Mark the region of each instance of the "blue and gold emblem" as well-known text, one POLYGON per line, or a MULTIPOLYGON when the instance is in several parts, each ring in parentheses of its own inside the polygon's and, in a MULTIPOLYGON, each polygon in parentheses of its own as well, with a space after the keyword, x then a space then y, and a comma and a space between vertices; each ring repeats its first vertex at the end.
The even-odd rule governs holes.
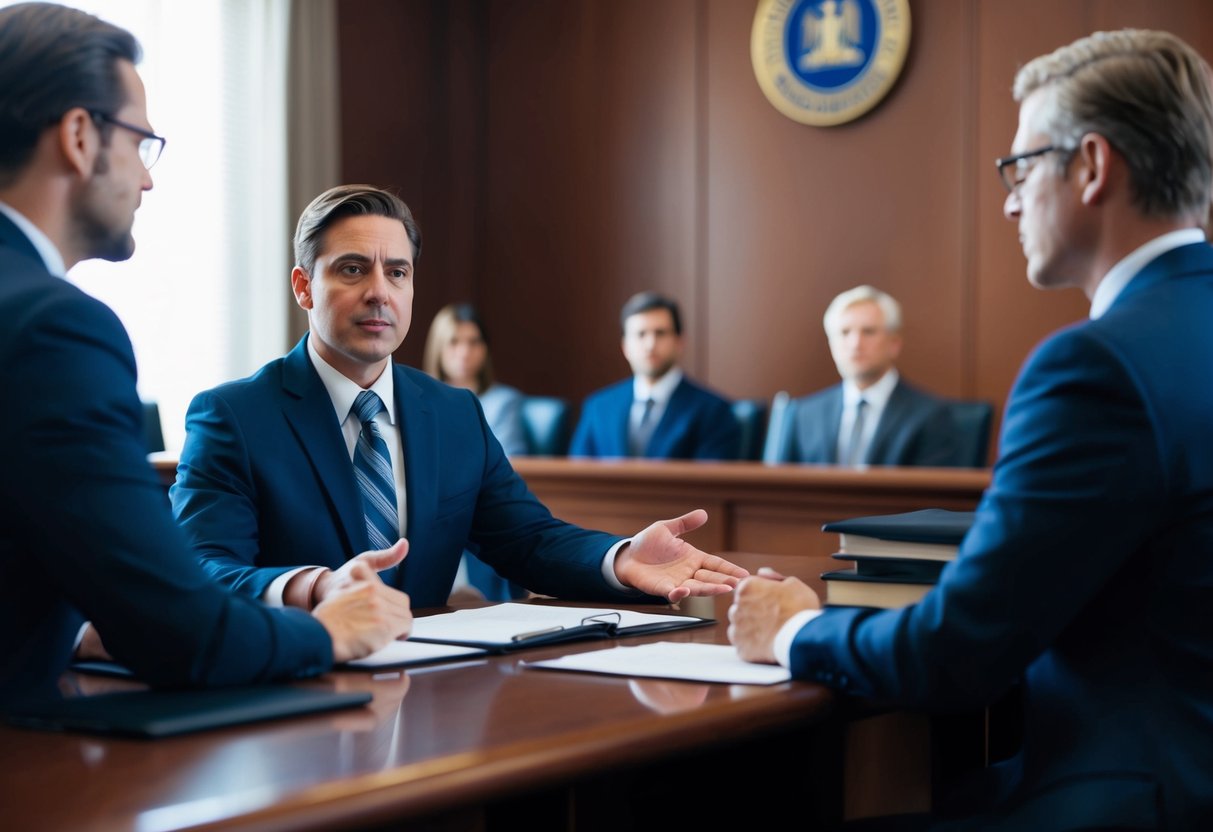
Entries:
POLYGON ((758 83, 768 99, 779 111, 798 122, 825 127, 848 122, 868 112, 888 93, 902 69, 909 44, 910 20, 908 0, 760 0, 755 15, 751 41, 751 57, 758 83))

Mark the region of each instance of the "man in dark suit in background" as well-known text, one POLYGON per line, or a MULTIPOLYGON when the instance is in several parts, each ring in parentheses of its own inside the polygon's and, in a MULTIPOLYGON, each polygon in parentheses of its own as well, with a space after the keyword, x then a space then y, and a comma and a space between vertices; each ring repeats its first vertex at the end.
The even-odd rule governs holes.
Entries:
POLYGON ((852 465, 963 466, 956 425, 945 402, 904 382, 894 365, 902 347, 900 305, 884 291, 865 285, 841 293, 828 306, 823 323, 842 383, 795 401, 779 459, 790 462, 852 465))
POLYGON ((471 390, 452 387, 390 359, 408 332, 421 234, 408 208, 395 194, 366 185, 346 185, 322 193, 301 213, 295 237, 296 265, 290 279, 297 303, 308 312, 309 332, 288 355, 266 365, 254 375, 198 394, 187 411, 187 435, 170 495, 176 515, 214 578, 248 595, 306 609, 323 600, 369 545, 408 538, 410 556, 386 580, 406 591, 415 607, 446 604, 465 546, 474 544, 482 561, 532 592, 586 600, 635 601, 644 593, 674 602, 688 596, 727 593, 747 571, 689 545, 678 536, 707 522, 703 510, 654 524, 629 540, 567 524, 553 517, 513 470, 471 390))
MULTIPOLYGON (((365 564, 313 615, 272 609, 216 586, 201 570, 164 504, 163 490, 146 459, 134 356, 126 332, 111 310, 67 282, 66 270, 84 259, 126 260, 133 252, 132 222, 164 142, 149 126, 143 85, 135 68, 141 49, 130 33, 76 10, 48 4, 24 4, 0 9, 0 384, 6 399, 0 418, 5 447, 0 456, 0 710, 20 700, 56 696, 56 681, 69 662, 86 616, 94 623, 111 655, 151 684, 189 686, 247 683, 321 673, 337 661, 359 658, 409 630, 411 619, 403 593, 384 586, 365 564)), ((392 565, 402 555, 378 552, 377 565, 392 565)))
POLYGON ((689 380, 678 365, 683 345, 681 316, 677 302, 653 292, 641 292, 628 300, 621 311, 622 351, 633 372, 633 377, 591 394, 585 401, 570 447, 570 456, 597 457, 638 457, 660 459, 733 460, 740 456, 741 430, 727 399, 689 380))
POLYGON ((730 636, 744 659, 786 664, 796 676, 901 706, 942 708, 988 704, 1016 680, 1022 680, 1024 723, 1022 750, 1011 762, 987 769, 951 809, 967 818, 945 829, 1213 829, 1213 490, 1213 386, 1213 248, 1204 240, 1213 176, 1213 97, 1209 66, 1190 47, 1168 33, 1124 30, 1094 34, 1025 64, 1014 81, 1020 121, 1011 152, 997 163, 1008 192, 1003 213, 1017 223, 1030 283, 1041 288, 1080 288, 1091 300, 1090 319, 1052 334, 1029 355, 1009 397, 997 465, 959 553, 921 603, 897 610, 821 609, 817 596, 800 581, 753 579, 740 584, 730 613, 730 636))

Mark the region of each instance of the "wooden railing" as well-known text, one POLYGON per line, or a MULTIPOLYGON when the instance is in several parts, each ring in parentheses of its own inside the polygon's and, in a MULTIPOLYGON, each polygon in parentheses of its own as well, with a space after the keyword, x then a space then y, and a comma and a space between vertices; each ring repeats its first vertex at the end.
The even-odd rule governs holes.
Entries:
MULTIPOLYGON (((802 556, 815 559, 814 570, 823 571, 837 565, 828 558, 837 548, 837 536, 821 532, 822 523, 849 517, 933 508, 972 510, 991 479, 989 470, 966 469, 878 467, 859 469, 813 465, 767 465, 755 462, 695 462, 632 460, 606 461, 557 458, 517 457, 512 464, 538 498, 558 517, 585 526, 622 534, 633 534, 656 520, 673 518, 699 507, 708 511, 708 523, 686 537, 696 545, 711 552, 735 551, 802 556)), ((152 459, 167 486, 175 476, 175 459, 157 455, 152 459)))

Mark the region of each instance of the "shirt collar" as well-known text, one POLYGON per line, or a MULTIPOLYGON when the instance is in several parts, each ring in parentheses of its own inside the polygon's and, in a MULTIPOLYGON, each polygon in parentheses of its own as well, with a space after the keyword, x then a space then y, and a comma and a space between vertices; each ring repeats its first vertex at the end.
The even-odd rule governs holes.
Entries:
POLYGON ((1168 251, 1186 245, 1201 242, 1205 239, 1204 232, 1198 228, 1188 228, 1166 233, 1147 242, 1132 252, 1113 266, 1106 274, 1097 287, 1092 299, 1089 317, 1095 319, 1101 317, 1110 307, 1135 275, 1150 262, 1168 251))
POLYGON ((48 272, 55 276, 62 278, 66 276, 66 268, 60 252, 47 236, 33 223, 15 209, 3 202, 0 202, 0 212, 10 219, 29 240, 41 258, 48 272))
POLYGON ((853 408, 861 397, 868 403, 869 411, 883 409, 891 395, 899 380, 899 374, 896 368, 890 368, 881 379, 861 392, 854 382, 848 379, 843 381, 843 400, 844 408, 853 408))
MULTIPOLYGON (((330 365, 321 357, 314 346, 313 337, 309 334, 307 341, 308 355, 331 399, 339 424, 344 424, 358 395, 363 389, 330 365)), ((394 375, 390 370, 390 360, 385 370, 369 389, 377 394, 383 403, 390 423, 396 425, 394 390, 394 375)))
POLYGON ((658 405, 663 405, 667 403, 676 388, 683 378, 683 373, 679 367, 675 366, 654 383, 650 383, 647 378, 640 376, 634 376, 634 400, 643 401, 651 398, 658 405))

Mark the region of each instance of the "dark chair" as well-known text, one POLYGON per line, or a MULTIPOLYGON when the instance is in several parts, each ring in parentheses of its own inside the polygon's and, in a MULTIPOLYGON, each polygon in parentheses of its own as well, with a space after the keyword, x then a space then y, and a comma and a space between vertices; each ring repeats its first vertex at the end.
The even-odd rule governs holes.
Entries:
POLYGON ((562 456, 567 454, 570 438, 569 412, 570 408, 568 401, 559 397, 529 396, 524 398, 522 406, 522 417, 527 437, 528 454, 536 456, 562 456))
POLYGON ((157 403, 143 401, 143 431, 147 452, 153 453, 166 451, 160 416, 157 403))
POLYGON ((761 456, 763 462, 769 464, 787 462, 789 454, 789 440, 792 415, 795 406, 794 401, 786 391, 780 391, 772 398, 761 456))
POLYGON ((990 402, 977 400, 956 400, 949 403, 953 418, 958 428, 958 440, 961 449, 957 464, 963 467, 983 468, 987 466, 994 408, 990 402))
POLYGON ((767 403, 760 399, 742 399, 732 402, 732 409, 740 429, 740 450, 738 458, 742 460, 761 460, 766 429, 767 403))

